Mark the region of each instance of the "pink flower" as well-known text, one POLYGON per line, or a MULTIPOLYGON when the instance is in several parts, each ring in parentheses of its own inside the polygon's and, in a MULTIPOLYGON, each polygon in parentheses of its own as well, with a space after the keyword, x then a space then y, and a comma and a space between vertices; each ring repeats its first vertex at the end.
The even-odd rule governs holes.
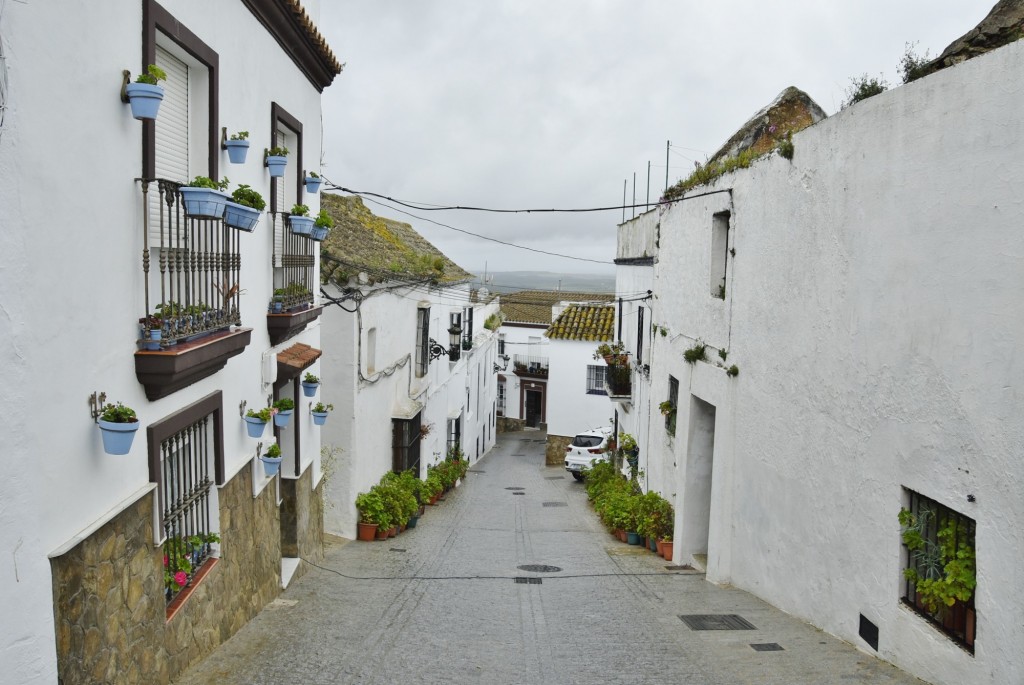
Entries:
POLYGON ((168 555, 165 554, 163 557, 163 563, 164 567, 167 567, 168 566, 169 560, 168 555))
POLYGON ((276 408, 271 408, 270 412, 272 417, 278 414, 279 412, 280 411, 276 408))
POLYGON ((174 576, 175 581, 178 585, 183 587, 188 582, 188 578, 187 574, 183 571, 178 571, 174 576))

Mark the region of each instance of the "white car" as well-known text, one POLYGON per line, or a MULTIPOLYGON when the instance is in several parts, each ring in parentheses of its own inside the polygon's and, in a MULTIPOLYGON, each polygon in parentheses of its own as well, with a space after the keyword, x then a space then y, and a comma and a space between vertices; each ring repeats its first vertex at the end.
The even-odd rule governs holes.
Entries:
POLYGON ((608 442, 612 435, 612 427, 604 427, 590 430, 577 434, 566 449, 565 460, 565 469, 570 472, 577 481, 583 480, 582 468, 590 468, 593 462, 602 462, 607 461, 608 456, 606 451, 608 442))

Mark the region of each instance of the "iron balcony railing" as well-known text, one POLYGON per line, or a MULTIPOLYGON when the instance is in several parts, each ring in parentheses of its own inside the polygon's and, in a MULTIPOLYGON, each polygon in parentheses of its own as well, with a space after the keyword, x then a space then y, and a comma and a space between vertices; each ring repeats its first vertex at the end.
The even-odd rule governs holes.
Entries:
POLYGON ((620 401, 631 398, 631 381, 632 371, 630 366, 628 362, 620 364, 609 364, 606 369, 605 376, 605 386, 609 398, 615 401, 620 401))
POLYGON ((513 356, 514 372, 520 376, 526 376, 542 378, 547 378, 549 374, 549 358, 540 356, 519 355, 517 354, 513 356))
POLYGON ((273 283, 274 291, 268 309, 272 313, 280 313, 298 309, 304 309, 314 303, 314 285, 315 249, 319 242, 294 233, 289 229, 286 212, 272 213, 274 243, 273 264, 273 283))
POLYGON ((239 232, 226 226, 222 219, 187 216, 184 211, 179 190, 181 184, 164 179, 142 179, 143 229, 144 317, 140 320, 144 341, 151 349, 189 340, 241 323, 239 309, 240 277, 241 270, 239 232))

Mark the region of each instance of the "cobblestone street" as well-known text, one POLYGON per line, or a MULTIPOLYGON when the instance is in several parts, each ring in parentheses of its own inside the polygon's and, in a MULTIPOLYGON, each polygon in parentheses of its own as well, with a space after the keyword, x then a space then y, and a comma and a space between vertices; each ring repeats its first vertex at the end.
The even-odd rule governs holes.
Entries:
POLYGON ((604 530, 587 502, 583 486, 561 469, 544 465, 542 432, 502 434, 495 449, 472 467, 464 483, 421 517, 418 526, 391 540, 371 543, 332 541, 323 563, 292 584, 281 597, 212 655, 177 681, 178 685, 296 685, 425 683, 434 684, 690 683, 695 685, 778 684, 921 683, 899 670, 784 613, 739 590, 714 586, 696 571, 674 571, 652 553, 618 542, 604 530), (679 617, 684 614, 737 614, 754 626, 753 630, 692 630, 679 617), (520 565, 551 565, 562 570, 544 573, 522 571, 520 565), (782 650, 758 651, 750 646, 776 643, 782 650), (541 584, 515 581, 522 577, 541 579, 541 584))

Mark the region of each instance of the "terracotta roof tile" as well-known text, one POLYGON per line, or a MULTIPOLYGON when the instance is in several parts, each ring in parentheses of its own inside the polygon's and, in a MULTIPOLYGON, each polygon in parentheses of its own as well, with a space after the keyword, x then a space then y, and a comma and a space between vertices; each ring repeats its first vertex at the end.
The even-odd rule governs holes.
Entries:
POLYGON ((305 344, 297 343, 278 353, 277 358, 278 365, 301 371, 311 365, 322 355, 322 351, 305 344))
POLYGON ((571 305, 565 309, 551 325, 546 333, 548 338, 553 339, 583 341, 607 341, 612 340, 615 317, 615 307, 610 305, 571 305))
POLYGON ((615 299, 612 294, 535 290, 524 290, 513 293, 500 295, 502 312, 506 322, 517 323, 531 323, 548 325, 552 323, 552 307, 560 302, 611 302, 615 299))
POLYGON ((341 72, 343 65, 339 62, 325 39, 316 27, 298 0, 287 0, 291 10, 310 41, 317 49, 321 57, 336 76, 341 72))

